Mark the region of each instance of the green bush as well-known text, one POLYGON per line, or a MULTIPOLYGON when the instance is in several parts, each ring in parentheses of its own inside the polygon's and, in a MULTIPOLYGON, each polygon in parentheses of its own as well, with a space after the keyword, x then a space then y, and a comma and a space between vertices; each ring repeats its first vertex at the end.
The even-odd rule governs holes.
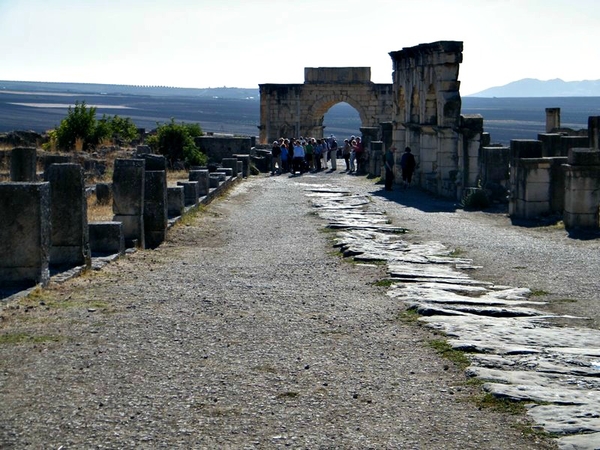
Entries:
POLYGON ((182 161, 189 165, 205 165, 207 162, 207 156, 195 145, 194 138, 203 134, 201 128, 198 124, 177 124, 173 118, 169 124, 158 125, 155 135, 149 137, 146 142, 154 151, 165 156, 168 160, 171 167, 176 161, 182 161))
POLYGON ((89 150, 94 148, 104 141, 109 139, 120 144, 128 144, 138 136, 137 128, 133 123, 130 118, 122 118, 118 116, 108 117, 105 115, 99 120, 96 119, 97 108, 93 107, 87 107, 85 101, 80 103, 77 101, 74 108, 69 107, 67 115, 56 129, 55 132, 56 143, 57 147, 63 150, 89 150))
POLYGON ((96 107, 86 107, 85 101, 81 103, 77 102, 74 108, 69 107, 67 117, 62 120, 56 131, 57 144, 60 149, 65 150, 72 150, 77 148, 79 150, 88 150, 95 147, 104 136, 106 129, 98 126, 96 118, 96 107))

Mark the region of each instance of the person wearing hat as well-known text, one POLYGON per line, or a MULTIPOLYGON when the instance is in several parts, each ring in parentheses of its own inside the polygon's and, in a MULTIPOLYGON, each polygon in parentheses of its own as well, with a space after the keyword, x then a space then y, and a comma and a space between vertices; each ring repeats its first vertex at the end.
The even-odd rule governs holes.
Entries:
POLYGON ((387 149, 384 155, 385 175, 385 191, 392 191, 392 188, 395 176, 393 170, 395 161, 394 160, 394 153, 397 147, 392 147, 387 149))

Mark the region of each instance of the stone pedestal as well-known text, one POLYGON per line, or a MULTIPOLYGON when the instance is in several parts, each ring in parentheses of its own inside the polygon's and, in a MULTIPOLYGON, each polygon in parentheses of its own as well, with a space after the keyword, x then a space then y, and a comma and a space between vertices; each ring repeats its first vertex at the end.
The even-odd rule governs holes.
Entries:
POLYGON ((144 223, 144 211, 145 161, 142 159, 117 159, 114 164, 113 181, 113 210, 114 216, 113 220, 123 223, 123 232, 126 246, 131 247, 135 242, 139 248, 145 248, 144 223))
POLYGON ((383 153, 384 154, 382 141, 372 141, 370 147, 369 170, 368 168, 369 175, 377 177, 384 177, 383 153))
POLYGON ((51 221, 52 225, 50 255, 50 265, 55 266, 62 266, 71 267, 83 265, 91 267, 87 214, 87 204, 83 168, 78 164, 66 163, 68 164, 54 164, 50 166, 45 174, 46 180, 50 183, 51 197, 51 221))
POLYGON ((561 119, 560 112, 561 112, 560 108, 546 108, 546 133, 551 133, 555 129, 559 129, 561 126, 561 119))
POLYGON ((95 188, 96 200, 97 204, 102 205, 109 205, 112 200, 112 187, 111 183, 97 183, 95 188))
POLYGON ((232 171, 232 175, 237 176, 238 173, 237 168, 237 158, 223 158, 222 160, 222 164, 223 168, 230 168, 232 171))
POLYGON ((563 220, 566 228, 583 228, 596 230, 600 228, 600 150, 586 148, 574 148, 569 152, 568 164, 564 165, 565 177, 565 202, 563 220))
POLYGON ((588 129, 589 147, 594 150, 600 150, 600 116, 589 116, 588 119, 588 129))
POLYGON ((166 171, 145 171, 144 210, 143 214, 145 242, 146 248, 156 248, 165 240, 168 223, 168 215, 167 194, 166 171))
POLYGON ((243 166, 242 171, 242 175, 245 179, 249 176, 250 172, 250 155, 248 154, 233 154, 235 155, 231 155, 237 159, 237 160, 242 162, 243 166))
POLYGON ((570 149, 581 148, 588 148, 589 142, 589 138, 586 136, 560 136, 560 154, 555 156, 568 157, 570 149))
POLYGON ((97 222, 89 223, 88 228, 89 232, 90 248, 93 255, 104 256, 102 255, 122 254, 125 250, 125 243, 123 233, 123 226, 121 222, 113 221, 108 221, 104 222, 97 222))
POLYGON ((10 165, 10 180, 14 182, 33 182, 37 181, 36 169, 37 165, 37 153, 35 148, 18 147, 13 149, 11 152, 10 165))
POLYGON ((177 181, 177 185, 183 187, 184 193, 184 202, 185 206, 197 205, 199 198, 199 185, 198 181, 177 181))
POLYGON ((167 189, 168 217, 174 217, 181 216, 184 211, 185 199, 183 186, 178 186, 176 187, 168 187, 167 189))
POLYGON ((200 170, 191 170, 189 173, 189 181, 194 181, 198 182, 198 188, 199 196, 202 197, 208 195, 210 186, 209 173, 208 169, 202 169, 200 170))
POLYGON ((50 183, 0 183, 0 285, 7 287, 27 287, 37 284, 46 285, 49 280, 49 265, 51 222, 50 205, 50 183))
POLYGON ((538 136, 538 140, 542 142, 542 157, 552 157, 561 156, 561 135, 557 133, 539 133, 538 136))

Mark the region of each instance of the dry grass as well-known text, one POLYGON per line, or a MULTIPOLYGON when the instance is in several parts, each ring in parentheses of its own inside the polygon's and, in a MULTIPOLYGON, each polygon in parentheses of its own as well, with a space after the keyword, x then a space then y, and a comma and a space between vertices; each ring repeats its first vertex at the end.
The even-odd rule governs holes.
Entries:
POLYGON ((95 196, 90 196, 87 200, 87 210, 88 222, 93 222, 110 221, 113 219, 112 202, 106 205, 101 205, 97 204, 95 196))
POLYGON ((178 181, 187 181, 189 176, 189 174, 186 170, 181 171, 167 170, 167 184, 169 187, 176 186, 178 181))

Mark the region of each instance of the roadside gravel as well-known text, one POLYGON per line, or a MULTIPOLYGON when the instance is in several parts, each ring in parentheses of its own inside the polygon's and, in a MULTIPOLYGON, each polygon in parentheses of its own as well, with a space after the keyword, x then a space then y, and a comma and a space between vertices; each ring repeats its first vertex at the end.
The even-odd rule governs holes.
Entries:
MULTIPOLYGON (((435 227, 454 219, 468 228, 465 217, 458 211, 436 220, 419 201, 409 205, 394 202, 402 193, 385 196, 371 181, 339 173, 297 177, 256 177, 237 185, 227 197, 219 199, 199 213, 194 223, 171 229, 168 242, 154 250, 142 251, 119 260, 100 271, 52 287, 2 309, 0 327, 4 340, 0 347, 0 447, 20 449, 121 448, 297 448, 511 449, 554 448, 553 444, 538 437, 523 434, 524 419, 479 408, 472 399, 482 394, 478 387, 466 385, 463 373, 432 350, 427 342, 440 337, 427 330, 399 319, 403 308, 372 283, 385 276, 385 267, 350 264, 334 253, 328 234, 320 231, 325 223, 313 213, 305 189, 325 182, 368 193, 387 210, 395 224, 412 229, 411 239, 432 239, 446 236, 445 243, 453 243, 459 232, 444 234, 435 227)), ((475 243, 464 237, 456 243, 479 264, 475 243)))

